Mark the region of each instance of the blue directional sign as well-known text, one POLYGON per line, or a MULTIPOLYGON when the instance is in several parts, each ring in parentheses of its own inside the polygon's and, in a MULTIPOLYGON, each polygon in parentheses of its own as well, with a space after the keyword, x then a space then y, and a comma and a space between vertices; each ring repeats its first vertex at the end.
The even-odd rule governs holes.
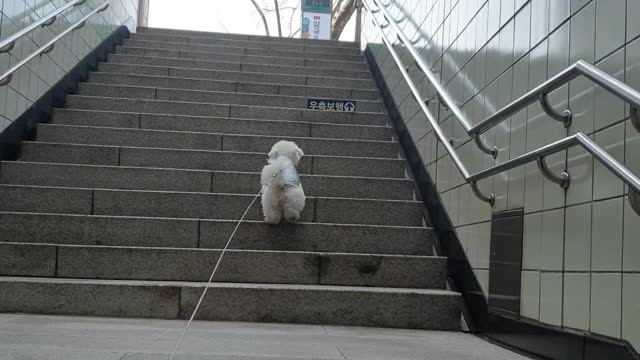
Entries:
POLYGON ((357 102, 353 100, 322 99, 314 98, 308 98, 307 105, 307 109, 326 111, 349 112, 356 112, 357 102))

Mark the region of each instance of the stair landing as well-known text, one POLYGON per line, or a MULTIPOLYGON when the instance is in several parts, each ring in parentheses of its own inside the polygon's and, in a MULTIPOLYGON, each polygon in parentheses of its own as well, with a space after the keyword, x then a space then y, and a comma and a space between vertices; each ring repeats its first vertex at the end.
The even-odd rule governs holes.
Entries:
MULTIPOLYGON (((180 353, 176 356, 176 360, 202 360, 206 359, 225 360, 309 360, 313 359, 332 360, 403 360, 426 359, 451 360, 469 359, 478 360, 524 360, 528 359, 468 334, 451 332, 324 326, 200 321, 193 324, 180 353)), ((27 358, 35 360, 55 359, 76 360, 167 360, 184 325, 185 321, 22 315, 0 315, 0 359, 14 360, 27 358)))

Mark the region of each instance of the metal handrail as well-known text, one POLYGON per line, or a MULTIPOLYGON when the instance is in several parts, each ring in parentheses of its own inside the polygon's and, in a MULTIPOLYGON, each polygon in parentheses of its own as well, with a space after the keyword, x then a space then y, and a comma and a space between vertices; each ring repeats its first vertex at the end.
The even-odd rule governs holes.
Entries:
POLYGON ((469 129, 469 132, 473 134, 481 134, 531 104, 540 101, 546 113, 557 120, 564 121, 567 128, 570 124, 571 118, 571 112, 567 109, 563 115, 557 114, 548 104, 546 99, 547 95, 565 84, 581 75, 586 77, 623 100, 631 106, 631 118, 632 122, 638 131, 640 131, 639 108, 640 110, 640 93, 635 90, 626 84, 583 60, 580 60, 575 63, 522 96, 479 123, 469 129))
MULTIPOLYGON (((478 187, 478 181, 525 164, 529 163, 535 160, 544 176, 557 183, 566 189, 569 185, 569 175, 565 172, 558 176, 551 173, 545 163, 545 157, 563 150, 580 145, 588 152, 629 186, 629 201, 633 209, 640 215, 640 179, 583 133, 578 133, 529 152, 510 160, 473 174, 470 173, 449 141, 446 135, 424 101, 420 101, 422 95, 409 75, 405 66, 374 15, 367 0, 363 0, 363 5, 371 15, 371 21, 380 33, 383 42, 389 51, 422 111, 426 116, 436 136, 449 155, 465 181, 471 185, 471 189, 478 198, 493 205, 495 201, 495 194, 486 195, 482 193, 478 187)), ((632 89, 625 85, 623 89, 631 91, 620 96, 625 100, 634 100, 638 94, 632 89)), ((442 101, 446 103, 448 94, 443 90, 442 101)), ((608 89, 613 92, 617 90, 609 85, 608 89)), ((607 77, 596 77, 601 81, 607 77)))
MULTIPOLYGON (((448 93, 440 83, 435 74, 431 71, 429 66, 425 63, 418 51, 412 46, 410 40, 395 22, 390 20, 392 17, 387 10, 385 5, 378 5, 378 0, 372 0, 375 5, 382 11, 384 19, 388 23, 382 28, 385 28, 391 25, 395 30, 398 40, 403 43, 412 56, 416 66, 428 79, 435 89, 439 99, 453 114, 468 134, 472 127, 472 123, 457 105, 452 97, 448 93)), ((492 155, 493 159, 497 157, 497 147, 493 146, 489 146, 483 143, 479 135, 475 134, 471 136, 482 151, 488 154, 492 155)), ((423 102, 425 99, 418 99, 418 102, 423 102)), ((367 5, 368 12, 372 9, 367 5)))
POLYGON ((30 61, 37 56, 46 54, 50 52, 55 48, 56 42, 69 33, 75 30, 82 28, 86 23, 89 18, 97 13, 104 11, 108 8, 111 0, 107 0, 83 17, 80 20, 69 27, 61 33, 57 35, 48 42, 12 67, 0 76, 0 86, 5 86, 11 82, 14 73, 30 61))
POLYGON ((58 15, 70 8, 81 5, 87 1, 85 0, 74 0, 69 2, 45 16, 19 31, 13 34, 8 38, 0 42, 0 53, 5 53, 11 51, 14 47, 17 40, 26 35, 34 30, 39 27, 46 27, 52 25, 56 20, 58 15))

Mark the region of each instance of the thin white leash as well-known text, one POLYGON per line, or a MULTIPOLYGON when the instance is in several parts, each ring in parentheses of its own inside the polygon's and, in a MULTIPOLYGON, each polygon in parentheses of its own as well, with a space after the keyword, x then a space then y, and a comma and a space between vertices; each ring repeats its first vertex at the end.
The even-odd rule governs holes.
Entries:
MULTIPOLYGON (((173 360, 181 345, 202 302, 210 285, 211 284, 224 255, 240 225, 258 197, 261 195, 266 187, 270 186, 270 184, 262 186, 261 190, 258 192, 241 217, 225 245, 220 255, 205 287, 194 310, 177 343, 169 359, 169 360, 173 360)), ((281 172, 278 171, 272 175, 272 180, 281 172)))

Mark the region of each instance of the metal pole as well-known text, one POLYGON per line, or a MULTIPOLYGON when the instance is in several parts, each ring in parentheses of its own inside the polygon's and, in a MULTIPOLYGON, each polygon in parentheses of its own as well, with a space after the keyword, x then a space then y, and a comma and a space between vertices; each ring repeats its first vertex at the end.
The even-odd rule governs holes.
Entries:
POLYGON ((362 28, 361 21, 362 5, 361 0, 356 0, 356 18, 355 35, 354 40, 357 44, 361 42, 361 34, 362 28))

